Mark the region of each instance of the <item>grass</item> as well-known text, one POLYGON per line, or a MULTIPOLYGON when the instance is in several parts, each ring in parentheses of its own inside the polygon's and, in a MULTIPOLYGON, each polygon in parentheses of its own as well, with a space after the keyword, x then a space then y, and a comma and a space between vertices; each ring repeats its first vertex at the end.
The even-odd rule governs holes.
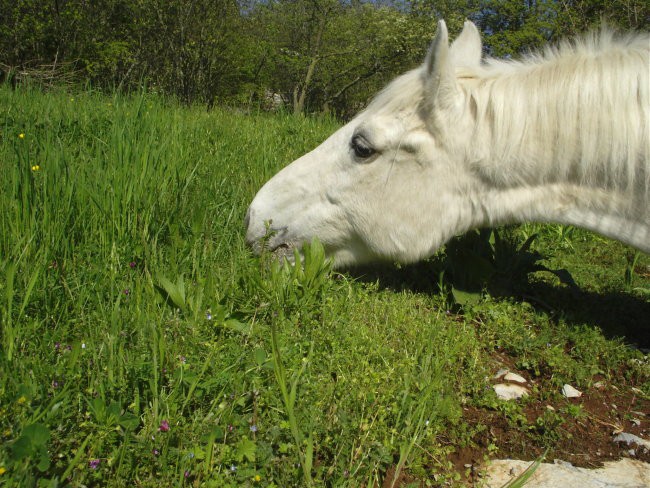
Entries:
MULTIPOLYGON (((549 378, 547 386, 568 384, 587 389, 598 377, 637 387, 647 399, 650 391, 647 357, 625 343, 642 341, 647 320, 650 259, 622 245, 576 229, 528 225, 502 231, 518 258, 531 249, 545 257, 549 269, 567 268, 579 286, 576 291, 558 281, 557 275, 501 266, 509 260, 493 248, 491 276, 507 277, 461 305, 452 293, 460 288, 458 262, 443 253, 418 266, 388 267, 333 273, 323 261, 317 243, 308 250, 304 269, 277 265, 252 256, 243 243, 242 217, 256 190, 282 166, 316 145, 338 126, 334 120, 185 108, 151 94, 109 97, 93 92, 1 87, 0 92, 0 365, 0 481, 6 486, 299 486, 365 486, 414 482, 459 484, 463 478, 450 459, 459 447, 473 445, 488 426, 464 421, 466 407, 491 410, 529 433, 533 442, 552 450, 562 419, 577 416, 570 408, 528 423, 519 405, 498 403, 487 381, 504 355, 532 377, 549 378), (533 233, 539 237, 521 248, 533 233), (518 279, 516 291, 507 290, 518 279)), ((558 392, 539 390, 544 399, 557 398, 558 392)))

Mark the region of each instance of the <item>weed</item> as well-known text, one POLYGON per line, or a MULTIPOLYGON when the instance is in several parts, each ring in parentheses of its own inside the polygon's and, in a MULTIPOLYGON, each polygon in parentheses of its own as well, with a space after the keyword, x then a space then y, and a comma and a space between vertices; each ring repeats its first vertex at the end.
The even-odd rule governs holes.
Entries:
MULTIPOLYGON (((473 233, 421 266, 393 268, 396 286, 331 271, 317 242, 293 255, 296 264, 252 256, 245 246, 241 223, 255 191, 285 164, 311 149, 338 125, 334 120, 261 114, 245 116, 227 111, 185 107, 148 93, 107 98, 92 91, 69 92, 0 86, 0 172, 7 177, 0 179, 0 369, 0 483, 10 486, 82 485, 205 486, 368 486, 408 479, 414 482, 461 484, 463 470, 450 460, 458 446, 473 446, 492 426, 467 422, 467 408, 495 415, 532 444, 555 446, 560 423, 581 417, 581 410, 565 409, 528 421, 522 404, 497 401, 488 382, 497 361, 507 361, 540 385, 530 396, 553 398, 553 389, 565 382, 585 388, 599 378, 633 384, 648 398, 650 375, 643 353, 626 347, 625 341, 643 343, 643 335, 633 336, 631 325, 646 324, 648 256, 639 253, 629 262, 630 249, 574 228, 558 237, 558 228, 536 225, 473 233), (567 281, 562 273, 538 272, 542 255, 549 269, 569 269, 580 290, 578 297, 557 279, 567 281), (466 302, 460 292, 474 294, 466 302)), ((488 455, 504 452, 502 439, 488 438, 488 455)))

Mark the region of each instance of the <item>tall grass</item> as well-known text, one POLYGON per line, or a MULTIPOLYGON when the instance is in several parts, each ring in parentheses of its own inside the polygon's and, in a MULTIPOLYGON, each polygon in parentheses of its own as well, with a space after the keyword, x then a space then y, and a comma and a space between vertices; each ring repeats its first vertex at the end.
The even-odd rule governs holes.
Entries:
MULTIPOLYGON (((527 362, 543 363, 548 343, 561 350, 564 343, 546 314, 508 303, 489 303, 460 317, 447 312, 447 294, 397 291, 330 272, 316 250, 303 270, 273 265, 253 257, 243 244, 242 216, 255 191, 282 166, 322 141, 338 125, 332 120, 187 108, 151 94, 109 97, 90 91, 74 93, 0 86, 0 428, 0 481, 8 486, 133 486, 294 486, 304 483, 328 486, 359 486, 382 482, 390 468, 395 478, 406 472, 419 479, 458 480, 446 457, 455 441, 470 443, 472 432, 460 420, 462 402, 490 403, 484 380, 491 367, 490 352, 504 345, 525 352, 527 362)), ((592 331, 572 331, 571 344, 594 353, 565 364, 556 381, 589 380, 593 368, 610 372, 634 353, 592 331)))

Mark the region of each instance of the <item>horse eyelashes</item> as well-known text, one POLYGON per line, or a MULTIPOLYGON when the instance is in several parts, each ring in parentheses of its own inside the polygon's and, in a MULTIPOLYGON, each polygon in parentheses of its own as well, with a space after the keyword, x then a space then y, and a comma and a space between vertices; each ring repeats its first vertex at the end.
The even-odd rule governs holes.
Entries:
POLYGON ((351 146, 354 152, 356 157, 360 159, 366 159, 372 156, 376 152, 368 143, 363 137, 359 135, 355 135, 351 141, 351 146))

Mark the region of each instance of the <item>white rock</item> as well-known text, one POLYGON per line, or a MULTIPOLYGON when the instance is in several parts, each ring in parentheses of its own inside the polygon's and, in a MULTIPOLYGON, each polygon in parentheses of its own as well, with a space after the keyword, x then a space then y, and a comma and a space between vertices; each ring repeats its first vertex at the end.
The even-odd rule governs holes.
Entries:
POLYGON ((629 445, 631 444, 635 444, 646 449, 650 449, 650 441, 646 440, 635 435, 628 433, 622 432, 614 437, 613 442, 620 443, 624 442, 629 445))
POLYGON ((529 392, 526 388, 518 385, 510 384, 498 384, 493 386, 493 388, 496 393, 498 398, 506 400, 518 399, 524 396, 528 396, 529 392))
MULTIPOLYGON (((641 488, 650 486, 650 464, 627 458, 614 462, 606 462, 602 468, 594 469, 579 468, 568 464, 556 464, 542 463, 524 486, 528 488, 556 488, 561 487, 574 488, 641 488)), ((486 488, 499 488, 514 478, 513 474, 519 474, 530 465, 531 461, 505 460, 498 460, 490 463, 487 469, 486 488)))
POLYGON ((567 398, 577 398, 581 396, 582 396, 582 392, 581 392, 570 385, 566 384, 562 387, 562 394, 567 398))
POLYGON ((494 374, 493 379, 499 379, 510 372, 509 371, 508 369, 501 368, 503 369, 499 369, 495 375, 494 374))
POLYGON ((526 379, 516 373, 508 372, 505 376, 504 374, 503 380, 508 381, 513 381, 519 383, 526 383, 527 381, 526 379))

